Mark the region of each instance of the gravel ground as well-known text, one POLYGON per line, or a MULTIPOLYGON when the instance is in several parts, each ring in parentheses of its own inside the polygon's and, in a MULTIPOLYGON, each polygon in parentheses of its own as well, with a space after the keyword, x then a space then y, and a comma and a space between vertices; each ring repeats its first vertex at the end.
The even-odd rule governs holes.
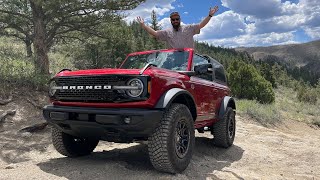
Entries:
POLYGON ((37 110, 24 101, 11 103, 5 106, 0 106, 0 115, 7 110, 17 109, 16 115, 6 118, 5 122, 0 125, 0 179, 6 180, 11 179, 17 180, 36 179, 68 179, 72 180, 87 179, 153 179, 273 179, 320 179, 320 129, 300 122, 286 120, 276 127, 267 128, 243 118, 237 115, 237 131, 234 145, 228 149, 218 148, 212 145, 212 137, 210 133, 196 134, 196 141, 194 153, 191 163, 183 173, 174 175, 158 172, 153 169, 148 157, 146 143, 116 144, 118 143, 101 142, 91 155, 78 158, 67 158, 56 152, 51 143, 50 131, 49 127, 38 133, 18 133, 19 129, 34 123, 43 122, 41 111, 37 110))

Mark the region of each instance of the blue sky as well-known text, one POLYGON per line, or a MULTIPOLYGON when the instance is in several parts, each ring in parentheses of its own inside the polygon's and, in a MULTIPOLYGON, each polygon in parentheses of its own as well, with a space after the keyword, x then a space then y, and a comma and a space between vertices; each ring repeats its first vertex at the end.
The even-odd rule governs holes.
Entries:
POLYGON ((199 23, 202 19, 208 15, 209 8, 218 5, 220 9, 210 21, 205 28, 201 29, 201 34, 193 36, 195 40, 209 43, 215 46, 234 47, 247 46, 245 47, 260 46, 266 46, 297 43, 302 43, 320 39, 320 0, 228 0, 146 0, 146 2, 140 5, 135 9, 128 12, 128 17, 124 19, 129 22, 140 16, 144 18, 147 24, 150 20, 151 11, 155 10, 159 22, 163 29, 171 27, 169 16, 170 12, 175 11, 179 11, 183 24, 194 24, 199 23))

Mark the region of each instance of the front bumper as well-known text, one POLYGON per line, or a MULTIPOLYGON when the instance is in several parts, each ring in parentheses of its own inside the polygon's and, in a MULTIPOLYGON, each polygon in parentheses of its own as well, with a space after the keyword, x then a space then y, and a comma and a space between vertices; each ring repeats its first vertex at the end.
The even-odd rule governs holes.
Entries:
POLYGON ((98 139, 116 142, 129 142, 136 139, 139 140, 144 140, 153 133, 161 119, 163 114, 163 110, 153 109, 137 109, 121 108, 117 109, 105 108, 73 107, 64 106, 46 105, 43 109, 44 118, 51 124, 57 128, 68 134, 79 137, 87 137, 98 138, 98 139))

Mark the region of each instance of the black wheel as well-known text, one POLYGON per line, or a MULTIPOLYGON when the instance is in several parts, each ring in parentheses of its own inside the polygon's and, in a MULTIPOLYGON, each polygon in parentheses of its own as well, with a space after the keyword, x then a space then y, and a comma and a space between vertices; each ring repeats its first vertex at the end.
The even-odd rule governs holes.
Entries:
POLYGON ((235 114, 234 110, 230 107, 227 107, 224 117, 213 125, 213 132, 212 132, 214 136, 214 144, 219 147, 227 148, 231 146, 233 144, 235 136, 236 127, 235 114))
POLYGON ((186 105, 180 104, 172 104, 170 108, 165 111, 163 118, 154 133, 149 137, 148 148, 150 159, 152 164, 157 170, 170 173, 177 173, 181 172, 185 170, 189 164, 192 157, 192 154, 195 141, 194 122, 191 114, 189 110, 186 105))
POLYGON ((59 153, 65 156, 72 157, 83 156, 88 155, 93 152, 99 141, 100 140, 85 138, 79 138, 65 133, 53 127, 52 130, 52 141, 55 148, 59 153))

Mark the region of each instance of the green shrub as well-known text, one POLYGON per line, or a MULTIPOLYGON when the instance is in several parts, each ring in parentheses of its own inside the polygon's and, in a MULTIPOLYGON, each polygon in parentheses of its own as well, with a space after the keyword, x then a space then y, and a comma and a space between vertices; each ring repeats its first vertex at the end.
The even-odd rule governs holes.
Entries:
POLYGON ((313 89, 309 87, 303 87, 303 86, 299 88, 297 92, 297 97, 300 102, 304 102, 312 104, 316 104, 317 102, 318 96, 315 89, 313 89))
POLYGON ((272 68, 273 67, 268 64, 264 62, 260 62, 262 61, 258 62, 258 66, 257 67, 260 72, 260 73, 265 79, 271 83, 273 88, 276 88, 277 86, 276 79, 274 74, 272 70, 271 70, 272 68))
POLYGON ((320 97, 320 79, 318 79, 318 83, 316 85, 315 90, 318 97, 319 99, 320 97))
POLYGON ((237 97, 252 100, 256 100, 262 103, 270 103, 274 102, 275 98, 275 95, 270 82, 265 79, 260 75, 258 71, 253 65, 247 64, 241 61, 233 61, 230 65, 228 69, 228 73, 229 85, 230 85, 232 94, 237 97))

